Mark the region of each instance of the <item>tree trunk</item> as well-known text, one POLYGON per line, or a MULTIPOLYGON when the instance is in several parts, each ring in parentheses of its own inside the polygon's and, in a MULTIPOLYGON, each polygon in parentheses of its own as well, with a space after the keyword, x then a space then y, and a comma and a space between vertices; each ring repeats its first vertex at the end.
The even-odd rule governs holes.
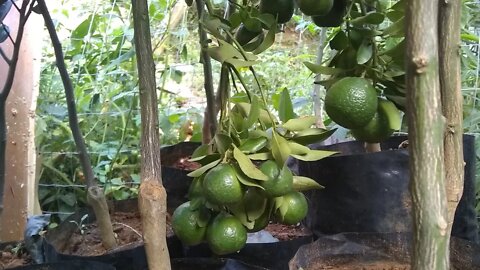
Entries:
POLYGON ((50 35, 56 58, 56 64, 60 74, 64 88, 65 93, 70 126, 77 150, 81 166, 86 179, 87 187, 87 201, 94 210, 101 236, 103 246, 108 250, 116 247, 117 245, 112 226, 105 195, 102 188, 96 184, 91 163, 83 137, 79 125, 76 108, 73 86, 65 64, 61 43, 56 32, 54 24, 44 0, 38 0, 38 5, 45 21, 46 27, 50 35))
MULTIPOLYGON (((314 115, 316 116, 316 127, 321 128, 325 128, 323 121, 323 106, 320 97, 320 92, 322 85, 315 83, 314 86, 312 95, 314 115)), ((319 36, 319 42, 316 61, 316 64, 321 64, 323 57, 323 52, 325 47, 324 43, 326 38, 327 28, 322 27, 319 36)), ((316 82, 322 80, 322 74, 320 73, 315 76, 315 82, 316 82)))
POLYGON ((460 28, 461 10, 462 0, 456 0, 448 1, 442 0, 439 6, 439 64, 440 84, 443 114, 446 118, 446 126, 444 142, 445 159, 445 174, 448 209, 448 234, 450 234, 452 228, 455 212, 463 192, 464 182, 463 138, 463 128, 462 124, 463 110, 463 98, 461 93, 460 44, 460 28))
POLYGON ((152 49, 147 0, 132 0, 132 5, 134 24, 134 37, 137 59, 137 65, 139 77, 140 100, 142 129, 141 140, 141 179, 142 181, 139 192, 139 207, 142 220, 143 230, 143 236, 149 269, 152 270, 170 270, 169 254, 166 241, 166 214, 167 216, 166 199, 167 195, 165 189, 162 184, 160 154, 160 137, 158 127, 158 109, 156 87, 155 68, 152 49))
POLYGON ((198 21, 199 42, 201 50, 200 53, 201 63, 203 64, 204 76, 204 88, 206 96, 207 101, 207 105, 205 114, 204 118, 203 135, 203 142, 208 144, 215 134, 216 130, 216 115, 215 96, 213 82, 211 59, 206 50, 207 46, 208 39, 207 34, 202 24, 203 18, 205 11, 205 4, 203 0, 196 0, 196 4, 198 17, 199 23, 198 21))
POLYGON ((411 191, 413 204, 413 216, 414 224, 412 269, 439 270, 449 269, 449 236, 447 232, 447 217, 443 146, 444 122, 442 117, 440 92, 438 72, 438 0, 408 0, 407 5, 407 25, 406 30, 407 48, 406 52, 407 88, 407 105, 409 136, 410 166, 411 191))

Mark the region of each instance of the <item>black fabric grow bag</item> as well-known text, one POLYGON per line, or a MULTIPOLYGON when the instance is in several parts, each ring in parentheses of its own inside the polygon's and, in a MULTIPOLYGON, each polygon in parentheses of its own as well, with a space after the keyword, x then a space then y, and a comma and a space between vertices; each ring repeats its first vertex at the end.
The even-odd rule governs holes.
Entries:
MULTIPOLYGON (((304 224, 316 234, 334 234, 344 232, 406 232, 411 231, 412 225, 411 210, 412 206, 409 190, 409 158, 407 149, 398 149, 399 145, 406 140, 407 136, 394 136, 381 145, 384 151, 373 153, 365 153, 363 142, 353 141, 324 146, 312 146, 316 149, 340 151, 340 154, 313 162, 299 162, 299 174, 314 179, 325 187, 325 189, 305 192, 309 202, 309 210, 304 224)), ((464 135, 465 183, 464 192, 456 213, 452 231, 452 235, 474 242, 478 242, 478 232, 475 208, 475 159, 474 136, 464 135)))
MULTIPOLYGON (((313 242, 313 235, 309 236, 304 236, 291 240, 268 243, 248 243, 238 252, 221 256, 221 257, 237 259, 250 264, 264 267, 268 269, 281 270, 288 270, 288 263, 295 254, 300 246, 313 242)), ((185 257, 213 257, 215 256, 206 243, 195 246, 185 247, 184 250, 185 257)))
MULTIPOLYGON (((382 269, 410 269, 410 264, 412 252, 412 239, 410 233, 344 233, 340 234, 323 236, 318 239, 312 244, 302 246, 298 251, 290 263, 290 269, 302 269, 306 270, 323 269, 335 269, 348 266, 355 266, 355 269, 384 270, 382 269)), ((452 237, 451 240, 450 250, 451 270, 476 270, 480 269, 480 247, 474 243, 458 238, 452 237)))
POLYGON ((176 258, 171 261, 172 270, 258 270, 267 269, 265 268, 248 264, 244 262, 232 259, 220 258, 176 258))
POLYGON ((25 266, 10 268, 8 269, 15 270, 115 270, 116 268, 110 265, 103 263, 92 261, 87 261, 84 260, 80 261, 74 261, 60 262, 41 264, 25 266))
MULTIPOLYGON (((88 213, 88 217, 85 223, 91 223, 95 221, 95 215, 93 211, 89 209, 83 209, 67 218, 64 222, 54 229, 49 231, 44 242, 44 250, 46 262, 54 262, 76 260, 94 261, 106 263, 112 265, 118 270, 144 270, 147 266, 146 255, 144 245, 139 243, 127 246, 120 247, 120 248, 103 255, 95 256, 80 256, 61 253, 61 251, 68 242, 70 237, 78 228, 76 224, 70 221, 79 222, 82 216, 88 213)), ((183 257, 183 247, 180 241, 175 237, 167 237, 167 242, 170 258, 183 257)), ((136 198, 129 200, 114 202, 113 207, 117 212, 127 212, 138 211, 137 202, 136 198)))

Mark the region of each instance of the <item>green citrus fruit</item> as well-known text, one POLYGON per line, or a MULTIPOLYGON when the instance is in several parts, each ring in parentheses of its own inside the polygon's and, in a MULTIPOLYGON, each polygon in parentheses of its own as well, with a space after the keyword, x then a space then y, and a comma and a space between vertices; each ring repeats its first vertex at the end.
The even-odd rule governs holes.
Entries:
POLYGON ((293 176, 291 172, 287 166, 282 169, 281 170, 278 166, 275 161, 270 160, 263 162, 259 169, 266 175, 268 176, 268 180, 264 181, 259 181, 259 184, 263 187, 266 194, 270 197, 277 197, 285 195, 293 190, 293 176))
POLYGON ((216 216, 213 221, 209 224, 206 237, 208 244, 210 248, 215 254, 222 255, 232 253, 237 251, 241 249, 246 244, 247 236, 247 232, 245 228, 239 220, 234 216, 222 213, 216 216))
POLYGON ((374 116, 377 110, 377 93, 375 89, 367 79, 356 77, 345 77, 334 83, 327 91, 325 99, 325 110, 329 117, 338 124, 348 129, 360 128, 368 124, 374 116))
POLYGON ((202 242, 204 238, 206 231, 206 227, 199 227, 198 222, 200 213, 197 210, 193 211, 190 207, 190 202, 186 202, 181 205, 175 209, 172 218, 172 228, 175 234, 184 244, 189 245, 196 245, 202 242))
POLYGON ((278 220, 283 224, 290 225, 294 225, 298 223, 306 217, 308 210, 308 204, 306 199, 302 192, 292 192, 283 196, 282 205, 275 213, 278 220), (286 210, 283 216, 280 208, 286 209, 286 210))
POLYGON ((353 136, 358 140, 364 141, 370 143, 376 143, 381 142, 388 138, 392 135, 395 130, 399 128, 400 118, 398 110, 392 102, 381 98, 378 98, 378 108, 377 112, 369 123, 365 126, 361 128, 351 130, 353 136))
MULTIPOLYGON (((239 42, 239 44, 243 46, 247 44, 251 41, 256 37, 264 33, 261 30, 257 32, 252 31, 248 30, 244 24, 242 24, 238 29, 235 35, 235 39, 239 42)), ((263 34, 261 38, 260 36, 259 39, 263 39, 263 34)))
POLYGON ((222 205, 230 204, 238 202, 243 198, 243 193, 241 183, 238 181, 235 170, 231 165, 226 163, 223 163, 213 168, 205 175, 203 183, 203 193, 210 202, 222 205))
POLYGON ((334 0, 333 6, 329 12, 325 15, 316 16, 312 16, 312 20, 317 26, 322 27, 336 27, 340 26, 343 22, 343 17, 345 16, 347 4, 347 0, 334 0))
POLYGON ((259 7, 260 13, 266 13, 271 14, 276 18, 278 23, 285 23, 289 21, 292 17, 294 12, 294 4, 293 0, 261 0, 260 3, 259 7))
POLYGON ((296 2, 299 8, 305 15, 310 16, 325 15, 329 13, 333 6, 334 2, 334 0, 296 0, 296 2))

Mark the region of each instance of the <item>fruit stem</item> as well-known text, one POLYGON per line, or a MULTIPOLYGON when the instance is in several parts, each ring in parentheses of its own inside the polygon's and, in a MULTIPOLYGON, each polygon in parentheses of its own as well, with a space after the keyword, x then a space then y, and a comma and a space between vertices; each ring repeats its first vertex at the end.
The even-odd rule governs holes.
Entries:
POLYGON ((381 147, 380 143, 365 143, 365 146, 364 146, 367 153, 372 153, 379 152, 381 151, 381 147))

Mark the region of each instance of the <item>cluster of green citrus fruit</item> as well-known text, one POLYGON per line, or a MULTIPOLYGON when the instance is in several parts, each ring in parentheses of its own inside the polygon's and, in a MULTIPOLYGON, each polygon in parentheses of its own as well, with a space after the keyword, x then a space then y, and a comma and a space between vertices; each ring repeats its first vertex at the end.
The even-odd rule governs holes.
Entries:
POLYGON ((346 77, 334 82, 327 91, 325 99, 325 109, 329 117, 338 124, 351 130, 352 134, 356 139, 370 143, 377 143, 382 141, 391 136, 393 132, 400 129, 401 120, 399 112, 394 103, 386 99, 377 96, 377 92, 368 79, 356 77, 346 77))
POLYGON ((220 255, 236 252, 246 244, 247 232, 255 232, 264 229, 271 220, 290 225, 297 224, 306 216, 308 209, 307 200, 301 191, 322 187, 315 180, 305 177, 294 175, 286 165, 286 158, 290 156, 304 160, 316 160, 334 154, 335 152, 308 149, 305 145, 327 138, 333 131, 310 127, 315 123, 315 117, 309 117, 290 119, 281 124, 269 113, 258 106, 257 102, 250 103, 239 102, 233 107, 228 118, 224 118, 228 126, 222 126, 210 145, 204 145, 195 151, 191 160, 198 162, 203 166, 189 174, 193 179, 188 196, 189 201, 183 204, 174 211, 172 219, 172 227, 177 237, 185 244, 192 246, 206 241, 212 251, 220 255), (261 129, 260 126, 272 126, 266 131, 261 129), (230 131, 229 136, 224 132, 230 131))

